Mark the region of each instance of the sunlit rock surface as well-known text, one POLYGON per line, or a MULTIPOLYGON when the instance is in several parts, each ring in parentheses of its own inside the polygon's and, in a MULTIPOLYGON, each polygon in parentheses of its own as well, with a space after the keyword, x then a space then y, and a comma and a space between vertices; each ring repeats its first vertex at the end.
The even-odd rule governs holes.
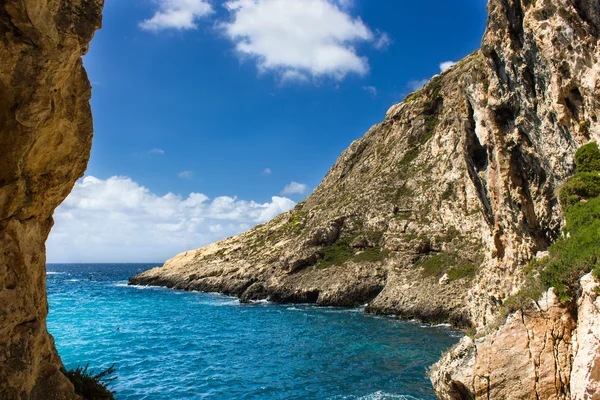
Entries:
POLYGON ((93 126, 89 103, 91 88, 81 60, 95 31, 101 24, 102 0, 7 0, 0 3, 0 259, 0 399, 70 399, 76 397, 72 386, 59 370, 62 365, 46 327, 47 303, 45 284, 45 241, 52 225, 52 213, 68 194, 79 177, 83 175, 90 154, 93 126))

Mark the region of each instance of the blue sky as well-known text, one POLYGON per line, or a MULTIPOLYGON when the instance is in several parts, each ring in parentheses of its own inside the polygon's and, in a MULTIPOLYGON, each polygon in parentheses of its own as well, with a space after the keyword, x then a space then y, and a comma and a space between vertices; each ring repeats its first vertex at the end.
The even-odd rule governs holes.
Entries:
POLYGON ((440 72, 440 64, 461 59, 478 48, 485 26, 485 0, 418 2, 383 0, 243 0, 239 1, 185 0, 106 0, 103 27, 94 38, 84 62, 93 85, 94 141, 86 179, 79 182, 68 200, 57 210, 55 227, 48 242, 48 262, 158 262, 190 248, 195 248, 244 230, 292 207, 317 186, 341 152, 354 140, 383 119, 386 110, 427 79, 440 72))

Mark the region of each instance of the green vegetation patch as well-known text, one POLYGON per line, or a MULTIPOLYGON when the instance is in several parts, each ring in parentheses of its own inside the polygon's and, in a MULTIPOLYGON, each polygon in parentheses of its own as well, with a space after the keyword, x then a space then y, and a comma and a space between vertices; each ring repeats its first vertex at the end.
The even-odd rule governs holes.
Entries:
POLYGON ((545 288, 553 287, 556 294, 563 303, 569 302, 576 296, 579 289, 579 281, 582 276, 593 271, 595 276, 600 277, 600 197, 596 197, 588 201, 582 201, 569 207, 565 215, 566 221, 565 232, 569 236, 561 236, 549 249, 549 256, 541 260, 533 261, 530 266, 534 273, 539 271, 539 276, 545 288))
POLYGON ((369 248, 359 253, 354 257, 354 261, 359 262, 378 262, 382 261, 386 259, 390 252, 386 250, 377 247, 375 248, 369 248))
POLYGON ((466 278, 472 279, 476 276, 479 269, 474 263, 468 263, 467 263, 453 267, 448 270, 447 275, 450 281, 460 280, 466 278))
POLYGON ((506 300, 507 306, 510 310, 521 309, 533 300, 537 300, 545 290, 551 287, 562 303, 567 303, 576 298, 580 291, 579 282, 581 277, 590 272, 598 279, 600 275, 600 153, 596 143, 591 143, 580 148, 575 155, 577 173, 566 182, 561 189, 559 196, 566 222, 563 235, 551 245, 548 251, 550 255, 540 260, 533 260, 525 269, 527 284, 518 294, 506 300))
POLYGON ((354 239, 361 236, 373 243, 377 243, 382 239, 383 233, 376 231, 369 231, 352 235, 341 238, 331 245, 323 248, 322 253, 322 257, 315 266, 318 269, 324 269, 329 267, 342 265, 348 261, 363 262, 379 262, 384 260, 389 256, 390 252, 382 248, 378 245, 364 249, 363 251, 357 252, 351 245, 354 239))
POLYGON ((597 172, 581 172, 570 178, 563 186, 560 191, 559 198, 563 209, 568 208, 580 202, 580 201, 589 199, 600 195, 600 174, 597 172))
POLYGON ((427 257, 421 258, 414 266, 422 269, 422 275, 425 277, 433 277, 437 279, 441 278, 445 274, 447 274, 449 280, 454 281, 466 278, 472 278, 476 276, 479 267, 474 263, 468 260, 461 258, 457 253, 449 252, 442 252, 427 257))
POLYGON ((575 155, 576 169, 577 173, 588 172, 600 172, 600 151, 596 142, 591 142, 579 148, 575 155))
POLYGON ((321 269, 331 267, 329 266, 341 265, 350 260, 354 255, 354 249, 350 246, 351 240, 349 237, 340 239, 331 245, 324 248, 322 258, 315 267, 321 269))
POLYGON ((115 399, 113 391, 109 390, 108 383, 118 378, 116 376, 112 376, 115 372, 114 365, 103 371, 95 374, 93 370, 88 370, 89 364, 84 367, 80 366, 72 370, 67 371, 63 369, 62 372, 70 381, 73 384, 76 394, 80 396, 85 400, 113 400, 115 399))

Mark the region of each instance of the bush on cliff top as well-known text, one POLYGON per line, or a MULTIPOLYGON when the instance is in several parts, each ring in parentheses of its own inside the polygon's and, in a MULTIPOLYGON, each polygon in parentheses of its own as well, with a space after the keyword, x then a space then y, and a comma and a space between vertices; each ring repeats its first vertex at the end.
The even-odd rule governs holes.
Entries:
POLYGON ((107 384, 116 379, 116 376, 111 376, 115 371, 114 365, 103 371, 96 373, 92 370, 88 370, 89 364, 84 367, 80 366, 72 370, 67 371, 63 369, 63 374, 70 380, 74 387, 76 394, 80 396, 85 400, 114 400, 114 392, 108 389, 107 384))

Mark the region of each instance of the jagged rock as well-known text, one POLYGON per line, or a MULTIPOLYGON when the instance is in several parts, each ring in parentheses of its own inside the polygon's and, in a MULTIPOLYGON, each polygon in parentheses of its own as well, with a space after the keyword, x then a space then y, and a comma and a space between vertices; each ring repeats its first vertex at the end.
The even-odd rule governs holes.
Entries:
POLYGON ((520 311, 510 316, 500 329, 482 338, 472 339, 468 337, 463 338, 460 344, 442 357, 441 361, 430 370, 431 378, 439 398, 443 400, 474 399, 504 399, 509 400, 536 399, 570 399, 570 387, 572 363, 571 349, 577 320, 572 311, 562 306, 550 290, 542 310, 524 312, 520 311))
POLYGON ((577 305, 578 314, 576 335, 574 335, 573 352, 573 363, 571 379, 571 392, 573 400, 600 400, 600 297, 596 291, 600 283, 589 274, 581 278, 582 293, 577 305))
POLYGON ((100 28, 102 0, 7 0, 0 3, 0 155, 0 329, 0 399, 76 399, 72 386, 59 370, 62 365, 46 327, 47 303, 45 284, 45 241, 52 225, 52 213, 70 192, 77 178, 83 175, 89 157, 93 127, 89 103, 91 88, 81 60, 96 29, 100 28))
POLYGON ((505 322, 492 332, 474 340, 469 337, 463 338, 459 344, 448 352, 429 372, 439 398, 443 400, 476 399, 551 399, 596 400, 600 398, 600 302, 594 290, 600 284, 589 274, 581 278, 582 294, 576 306, 566 307, 560 304, 550 289, 543 300, 538 302, 539 310, 519 311, 509 316, 505 322))

